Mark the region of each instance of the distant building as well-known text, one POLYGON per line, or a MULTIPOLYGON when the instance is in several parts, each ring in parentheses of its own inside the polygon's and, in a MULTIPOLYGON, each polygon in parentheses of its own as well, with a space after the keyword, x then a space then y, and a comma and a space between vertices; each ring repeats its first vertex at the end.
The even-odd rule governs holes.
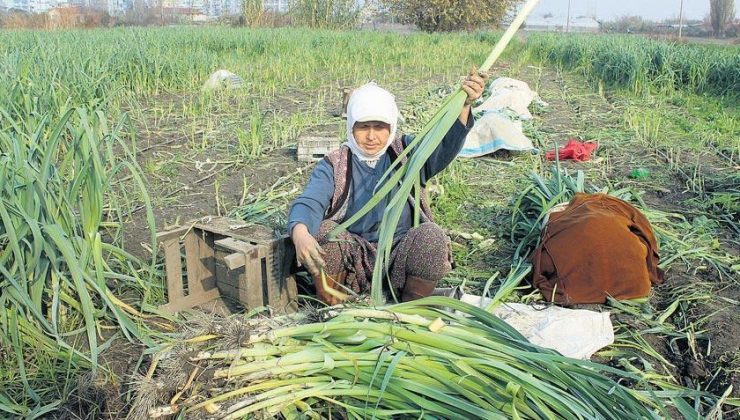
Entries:
POLYGON ((278 13, 284 13, 288 11, 289 5, 289 0, 263 0, 263 6, 265 10, 278 13))
POLYGON ((224 15, 232 16, 234 15, 238 15, 242 13, 242 0, 223 0, 222 13, 224 15))
POLYGON ((162 14, 168 19, 181 22, 200 23, 211 21, 222 15, 222 3, 220 0, 217 5, 213 0, 164 0, 162 4, 162 14))
MULTIPOLYGON (((44 13, 58 7, 73 7, 92 8, 105 11, 112 16, 120 15, 133 8, 134 1, 142 2, 151 6, 159 5, 158 0, 0 0, 0 10, 16 10, 31 13, 44 13)), ((162 0, 162 8, 168 8, 174 13, 178 14, 184 12, 183 8, 194 9, 189 11, 189 16, 199 16, 198 20, 206 20, 228 15, 238 15, 242 13, 244 0, 162 0)), ((265 10, 278 13, 284 13, 288 11, 289 5, 289 0, 263 0, 263 6, 265 10)))
POLYGON ((112 16, 120 15, 133 8, 133 0, 107 0, 107 9, 108 13, 112 16))
MULTIPOLYGON (((242 13, 244 0, 201 0, 196 2, 190 7, 198 8, 206 15, 212 18, 216 18, 221 16, 234 15, 238 15, 242 13)), ((263 0, 263 8, 267 11, 279 13, 287 13, 289 6, 289 0, 263 0)), ((186 5, 190 6, 190 2, 186 5)))
POLYGON ((26 0, 28 4, 28 12, 33 13, 42 13, 48 10, 52 7, 52 2, 49 0, 26 0))
POLYGON ((44 13, 59 7, 81 7, 107 11, 111 15, 115 15, 123 13, 132 8, 133 0, 0 0, 0 9, 17 10, 32 13, 44 13))
POLYGON ((524 30, 529 31, 566 32, 566 30, 570 32, 587 32, 594 33, 600 31, 600 24, 595 18, 588 16, 579 16, 575 17, 571 16, 569 25, 567 25, 567 16, 557 16, 549 14, 537 16, 530 16, 527 20, 525 24, 524 30))
POLYGON ((29 0, 6 0, 5 3, 5 7, 9 10, 15 10, 20 11, 29 12, 30 5, 29 4, 29 0))

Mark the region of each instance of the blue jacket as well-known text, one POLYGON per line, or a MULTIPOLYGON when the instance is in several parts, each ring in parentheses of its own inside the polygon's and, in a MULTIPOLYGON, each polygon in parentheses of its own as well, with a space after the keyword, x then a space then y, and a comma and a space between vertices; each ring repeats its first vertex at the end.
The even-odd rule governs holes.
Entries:
MULTIPOLYGON (((306 225, 311 235, 317 236, 322 221, 324 220, 334 192, 334 178, 333 169, 327 161, 321 159, 314 169, 303 193, 291 204, 288 220, 288 233, 290 234, 294 226, 299 223, 306 225)), ((374 169, 352 155, 351 193, 348 199, 346 218, 359 211, 370 199, 378 182, 391 164, 390 158, 387 153, 380 158, 374 169)), ((473 124, 473 118, 471 114, 465 126, 457 119, 440 144, 427 161, 421 175, 422 186, 432 177, 447 167, 462 149, 466 136, 473 124)), ((373 243, 378 241, 379 228, 383 213, 394 193, 391 193, 369 212, 348 228, 349 232, 360 236, 373 243)), ((411 228, 413 211, 409 203, 404 210, 394 236, 403 235, 411 228)), ((405 146, 411 142, 414 136, 403 136, 405 146)))

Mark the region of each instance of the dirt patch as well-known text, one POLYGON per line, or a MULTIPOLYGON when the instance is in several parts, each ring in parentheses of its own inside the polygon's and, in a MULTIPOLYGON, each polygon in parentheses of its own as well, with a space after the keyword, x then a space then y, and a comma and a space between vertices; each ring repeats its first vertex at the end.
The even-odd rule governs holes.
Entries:
MULTIPOLYGON (((248 163, 222 165, 214 165, 212 169, 204 174, 191 167, 181 166, 177 174, 170 180, 149 179, 154 191, 161 192, 155 199, 154 218, 158 230, 164 230, 172 226, 210 215, 217 215, 238 204, 245 193, 245 188, 252 192, 267 188, 280 178, 294 172, 299 165, 294 156, 294 150, 280 149, 269 155, 248 163)), ((148 251, 138 244, 148 243, 150 229, 142 208, 126 228, 126 248, 135 255, 148 257, 148 251)))
POLYGON ((107 350, 101 354, 100 364, 101 368, 95 376, 91 372, 77 379, 77 384, 70 394, 65 403, 55 414, 56 419, 72 420, 87 419, 118 419, 128 411, 130 402, 125 396, 131 390, 131 374, 136 371, 142 356, 143 346, 134 344, 123 338, 117 338, 107 350))
MULTIPOLYGON (((141 113, 135 121, 139 132, 137 162, 144 172, 153 207, 154 222, 157 230, 162 231, 205 216, 223 214, 242 203, 247 196, 270 187, 275 181, 306 165, 297 161, 294 147, 275 146, 277 138, 267 141, 266 136, 286 136, 295 141, 301 130, 300 124, 311 124, 303 129, 338 132, 340 120, 327 116, 337 108, 334 103, 326 105, 324 114, 329 121, 322 123, 301 119, 296 128, 288 130, 276 124, 307 106, 312 99, 305 91, 292 91, 254 107, 235 104, 238 98, 221 98, 213 108, 214 115, 195 116, 186 121, 178 116, 189 103, 200 100, 194 95, 164 95, 144 101, 141 113), (165 118, 157 113, 162 109, 180 111, 168 113, 165 118), (251 121, 256 111, 260 110, 259 120, 251 121)), ((137 257, 150 258, 150 225, 145 209, 140 205, 124 227, 124 247, 137 257)))

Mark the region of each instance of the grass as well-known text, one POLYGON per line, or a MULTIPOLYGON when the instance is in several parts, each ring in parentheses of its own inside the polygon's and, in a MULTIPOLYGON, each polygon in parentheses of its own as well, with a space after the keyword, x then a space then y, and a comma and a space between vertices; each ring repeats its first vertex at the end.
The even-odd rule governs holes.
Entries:
MULTIPOLYGON (((0 98, 4 104, 16 92, 42 98, 44 109, 59 110, 67 103, 74 106, 101 102, 115 109, 128 101, 136 104, 143 95, 154 96, 171 92, 198 92, 202 84, 215 69, 226 68, 243 78, 248 86, 230 95, 240 99, 252 97, 279 99, 288 94, 288 88, 298 85, 327 95, 337 89, 336 82, 355 86, 361 81, 373 79, 386 86, 401 80, 459 75, 458 62, 480 62, 491 44, 471 41, 472 37, 467 35, 444 36, 420 34, 403 38, 390 34, 363 34, 360 38, 349 32, 313 31, 301 29, 239 30, 208 28, 126 29, 38 33, 23 31, 5 31, 0 34, 0 63, 2 88, 0 98), (443 60, 430 63, 420 47, 433 44, 443 60), (457 48, 461 42, 467 43, 470 48, 457 48), (51 92, 44 88, 49 85, 54 86, 51 92)), ((196 95, 184 107, 182 114, 190 117, 207 113, 209 105, 221 98, 213 94, 202 101, 196 95)))
MULTIPOLYGON (((734 258, 738 244, 727 236, 735 225, 722 206, 713 204, 701 197, 722 197, 730 202, 735 192, 727 175, 732 161, 719 155, 715 149, 692 144, 676 135, 680 112, 673 103, 678 96, 694 103, 688 126, 702 119, 713 120, 712 116, 703 114, 700 110, 705 102, 711 110, 713 104, 727 100, 678 91, 670 95, 634 95, 630 90, 610 89, 600 92, 583 83, 582 76, 549 70, 550 80, 540 80, 540 94, 551 103, 551 109, 535 120, 532 130, 543 144, 563 143, 568 136, 578 133, 581 139, 596 139, 601 143, 596 162, 577 165, 563 163, 564 167, 584 171, 586 183, 607 186, 615 190, 627 188, 644 197, 646 207, 663 210, 647 214, 656 224, 663 248, 663 263, 669 267, 669 281, 677 281, 686 287, 659 289, 648 301, 641 304, 645 310, 664 314, 662 327, 640 323, 639 313, 619 304, 610 309, 616 316, 618 342, 599 354, 607 360, 636 368, 652 377, 713 390, 721 394, 731 382, 727 379, 739 368, 726 362, 733 359, 731 350, 715 343, 723 338, 718 316, 731 313, 738 294, 733 292, 738 274, 734 258), (629 108, 655 109, 665 125, 655 144, 643 141, 623 119, 629 108), (664 147, 680 145, 694 153, 692 161, 704 162, 701 168, 683 163, 666 164, 661 154, 664 147), (682 172, 712 180, 713 192, 686 186, 682 172), (697 366, 706 366, 711 373, 704 379, 687 374, 683 362, 688 359, 697 366), (642 181, 630 180, 629 173, 633 167, 650 167, 650 179, 642 181)), ((529 184, 519 171, 531 171, 544 175, 543 169, 522 156, 515 158, 513 166, 499 165, 498 187, 505 190, 522 191, 529 184)), ((456 201, 437 208, 454 208, 455 204, 473 206, 487 202, 505 216, 515 208, 505 197, 497 197, 486 189, 476 189, 463 201, 456 201)), ((469 185, 479 182, 481 172, 473 162, 460 162, 466 169, 456 183, 469 185)), ((456 219, 458 224, 472 226, 481 222, 475 214, 461 212, 456 219)), ((538 74, 527 73, 523 76, 531 85, 538 82, 538 74)), ((529 300, 531 296, 514 294, 508 298, 529 300)), ((488 223, 504 223, 503 218, 487 218, 488 223)), ((726 130, 718 139, 731 139, 732 133, 726 130)), ((499 258, 513 255, 513 248, 499 258)), ((686 161, 686 154, 673 154, 686 161)), ((499 234, 497 238, 507 238, 507 234, 499 234)))
MULTIPOLYGON (((738 277, 737 266, 733 261, 738 245, 727 234, 737 228, 726 208, 731 208, 736 194, 731 174, 738 155, 728 151, 737 147, 736 116, 731 99, 700 94, 685 90, 644 92, 636 96, 631 89, 589 86, 581 76, 566 72, 547 70, 546 75, 554 81, 544 80, 541 67, 527 72, 526 66, 512 64, 510 71, 534 85, 541 86, 540 94, 554 106, 541 112, 527 133, 547 149, 571 136, 598 140, 601 146, 596 162, 579 165, 589 182, 618 189, 627 187, 644 196, 648 207, 662 209, 652 215, 659 228, 664 248, 664 263, 669 266, 669 280, 687 282, 687 287, 662 289, 641 305, 647 310, 658 312, 669 324, 659 328, 654 325, 636 323, 637 314, 623 305, 609 309, 616 314, 618 342, 600 355, 606 359, 645 373, 647 377, 709 389, 722 394, 738 368, 730 349, 716 344, 724 342, 718 316, 730 313, 737 298, 732 285, 738 277), (645 141, 629 123, 629 116, 642 118, 648 126, 660 120, 661 130, 653 130, 651 141, 645 141), (682 360, 692 360, 696 366, 706 366, 710 376, 701 379, 686 371, 682 360), (629 172, 636 167, 650 168, 650 179, 642 181, 629 179, 629 172), (714 146, 706 142, 708 135, 691 136, 692 129, 713 126, 700 131, 712 132, 714 146), (672 162, 664 158, 672 155, 672 162)), ((457 162, 451 173, 440 178, 445 191, 463 187, 464 194, 451 193, 441 196, 435 203, 436 213, 462 231, 486 223, 490 228, 504 225, 512 207, 508 199, 527 186, 525 172, 544 173, 539 165, 520 155, 509 165, 502 162, 488 164, 485 160, 457 162), (489 174, 497 188, 488 188, 480 174, 489 174), (484 206, 489 210, 481 220, 481 213, 468 210, 484 206), (499 195, 499 191, 512 192, 499 195)), ((499 232, 493 236, 505 246, 491 263, 482 255, 457 260, 464 262, 446 280, 455 285, 475 277, 472 290, 481 290, 488 276, 503 268, 500 260, 511 257, 516 246, 507 248, 507 234, 499 232)), ((475 244, 457 239, 457 255, 469 255, 475 244)), ((533 296, 513 294, 508 299, 529 301, 533 296)))

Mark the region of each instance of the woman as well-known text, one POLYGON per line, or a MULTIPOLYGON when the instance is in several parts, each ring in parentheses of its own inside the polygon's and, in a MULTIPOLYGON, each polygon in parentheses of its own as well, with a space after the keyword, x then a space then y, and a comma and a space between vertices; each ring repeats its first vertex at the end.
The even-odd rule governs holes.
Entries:
MULTIPOLYGON (((397 135, 398 109, 393 96, 372 82, 360 87, 352 93, 347 108, 347 142, 317 164, 303 193, 292 203, 289 215, 288 230, 295 245, 298 262, 306 267, 314 280, 319 298, 332 305, 340 302, 336 294, 326 290, 327 286, 341 292, 343 286, 357 293, 364 293, 369 290, 382 216, 393 193, 383 199, 379 204, 331 242, 326 237, 332 229, 362 208, 370 199, 382 176, 413 137, 406 135, 397 135), (331 284, 323 284, 320 275, 322 268, 331 284)), ((422 223, 413 228, 413 198, 410 197, 395 232, 389 272, 391 286, 400 292, 403 301, 429 296, 439 280, 451 270, 451 258, 448 239, 441 228, 433 223, 430 210, 422 190, 421 196, 422 223)), ((473 124, 470 105, 482 95, 486 80, 472 70, 461 86, 467 94, 467 99, 458 119, 426 163, 421 174, 421 186, 451 163, 462 148, 466 136, 473 124)))

